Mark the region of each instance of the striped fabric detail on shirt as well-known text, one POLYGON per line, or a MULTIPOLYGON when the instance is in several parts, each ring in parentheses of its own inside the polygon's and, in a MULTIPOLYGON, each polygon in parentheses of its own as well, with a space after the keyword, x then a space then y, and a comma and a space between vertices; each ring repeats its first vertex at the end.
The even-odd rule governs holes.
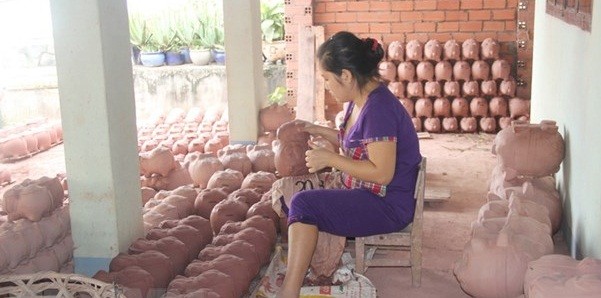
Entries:
MULTIPOLYGON (((386 194, 386 186, 380 184, 369 182, 363 181, 353 177, 345 172, 341 172, 342 177, 342 181, 347 188, 364 188, 381 197, 384 197, 386 194)), ((351 148, 343 148, 345 155, 355 160, 364 160, 368 159, 368 154, 367 150, 366 145, 373 142, 384 141, 389 141, 396 142, 398 138, 391 136, 372 138, 361 140, 361 145, 357 147, 351 148)))

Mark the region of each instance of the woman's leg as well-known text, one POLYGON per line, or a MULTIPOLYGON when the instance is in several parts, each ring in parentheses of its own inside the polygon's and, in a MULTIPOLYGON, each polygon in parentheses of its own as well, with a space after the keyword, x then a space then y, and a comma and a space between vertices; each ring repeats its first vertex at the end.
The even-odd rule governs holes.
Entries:
POLYGON ((277 297, 284 298, 295 298, 299 297, 300 289, 302 285, 316 245, 318 236, 318 230, 316 226, 299 222, 295 222, 288 227, 288 247, 287 270, 282 289, 277 297))

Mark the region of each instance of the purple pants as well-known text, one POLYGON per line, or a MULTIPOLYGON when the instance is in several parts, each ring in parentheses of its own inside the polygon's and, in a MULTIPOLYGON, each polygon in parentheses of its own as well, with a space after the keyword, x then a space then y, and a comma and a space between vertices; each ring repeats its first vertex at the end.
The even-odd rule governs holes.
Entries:
POLYGON ((318 226, 318 230, 345 237, 361 237, 398 231, 405 227, 412 222, 415 205, 413 194, 396 191, 389 191, 384 199, 364 189, 317 189, 315 190, 307 190, 296 193, 291 200, 291 205, 288 212, 288 224, 299 222, 318 226))

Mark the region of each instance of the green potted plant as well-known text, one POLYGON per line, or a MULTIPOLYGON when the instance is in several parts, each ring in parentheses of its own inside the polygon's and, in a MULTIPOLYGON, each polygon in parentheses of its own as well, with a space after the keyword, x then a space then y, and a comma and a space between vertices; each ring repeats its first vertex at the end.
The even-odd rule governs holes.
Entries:
POLYGON ((283 60, 285 56, 284 27, 284 5, 282 0, 263 0, 261 3, 261 27, 263 39, 263 53, 267 61, 274 62, 278 60, 283 60))
POLYGON ((224 32, 223 25, 217 25, 212 28, 213 33, 215 38, 214 40, 213 49, 213 57, 216 63, 219 64, 225 64, 226 55, 225 53, 224 32))
POLYGON ((165 61, 165 55, 161 49, 160 44, 156 37, 154 33, 151 33, 152 29, 152 22, 148 20, 142 21, 143 25, 139 28, 135 30, 141 30, 134 34, 136 40, 132 40, 137 46, 140 50, 140 60, 142 65, 154 67, 163 65, 165 61))
POLYGON ((159 48, 159 50, 165 53, 165 60, 167 65, 178 65, 183 64, 183 58, 180 53, 181 41, 178 35, 177 31, 173 25, 174 23, 174 19, 173 15, 168 14, 164 14, 157 19, 155 23, 156 26, 154 28, 153 33, 156 37, 159 48))

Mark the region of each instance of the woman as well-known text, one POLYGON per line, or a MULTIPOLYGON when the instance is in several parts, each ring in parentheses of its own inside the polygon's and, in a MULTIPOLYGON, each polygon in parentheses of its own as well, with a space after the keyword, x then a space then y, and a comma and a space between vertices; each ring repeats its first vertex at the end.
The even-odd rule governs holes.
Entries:
POLYGON ((289 239, 287 273, 278 297, 298 297, 300 289, 316 245, 318 231, 349 237, 358 237, 399 231, 412 222, 415 206, 413 197, 419 164, 421 160, 418 139, 410 117, 398 99, 379 81, 378 66, 384 55, 382 47, 374 38, 361 39, 348 32, 339 32, 321 45, 318 51, 319 68, 329 92, 340 102, 349 102, 344 119, 338 130, 298 121, 305 131, 316 137, 321 137, 341 146, 344 156, 315 144, 310 144, 311 150, 306 151, 306 165, 312 173, 328 167, 340 169, 345 189, 309 190, 297 193, 292 199, 288 217, 288 235, 289 239))

